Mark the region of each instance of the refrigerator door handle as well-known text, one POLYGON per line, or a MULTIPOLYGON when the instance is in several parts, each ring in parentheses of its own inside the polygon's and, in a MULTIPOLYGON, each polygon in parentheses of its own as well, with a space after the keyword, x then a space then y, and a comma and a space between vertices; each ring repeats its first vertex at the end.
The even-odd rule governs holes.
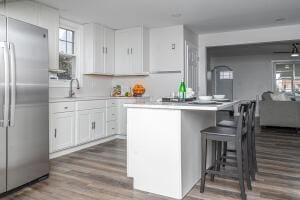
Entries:
POLYGON ((15 47, 13 43, 9 43, 10 61, 10 72, 11 90, 11 96, 10 103, 11 101, 10 117, 9 126, 13 127, 15 123, 15 115, 16 97, 16 62, 15 51, 15 47))
POLYGON ((7 42, 0 42, 0 45, 3 50, 4 62, 4 109, 3 114, 4 118, 3 119, 3 123, 1 123, 2 127, 8 127, 9 123, 9 103, 10 99, 9 94, 9 78, 10 80, 9 74, 10 76, 9 69, 9 55, 8 46, 7 42))

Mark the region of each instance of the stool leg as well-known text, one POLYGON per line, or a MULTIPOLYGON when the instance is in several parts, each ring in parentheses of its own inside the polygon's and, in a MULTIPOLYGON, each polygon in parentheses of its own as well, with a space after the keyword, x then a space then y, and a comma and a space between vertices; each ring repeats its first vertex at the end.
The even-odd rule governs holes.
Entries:
POLYGON ((252 180, 255 180, 255 169, 253 157, 253 140, 252 133, 253 135, 252 131, 248 137, 247 135, 247 142, 248 140, 247 144, 248 158, 249 163, 247 164, 249 164, 250 174, 252 180))
POLYGON ((242 142, 243 150, 242 148, 243 154, 243 159, 244 163, 243 163, 245 175, 246 176, 247 188, 250 190, 252 190, 251 181, 249 171, 251 170, 249 164, 249 159, 252 159, 249 157, 248 146, 248 136, 246 136, 245 141, 242 142))
POLYGON ((242 146, 241 141, 240 141, 236 143, 237 165, 239 176, 239 182, 241 194, 241 198, 242 200, 246 200, 246 196, 244 184, 243 166, 242 161, 242 146))
POLYGON ((223 163, 224 161, 223 167, 225 167, 227 152, 227 142, 225 142, 227 141, 223 142, 223 155, 224 159, 223 157, 223 163))
MULTIPOLYGON (((216 170, 217 165, 216 158, 216 141, 213 141, 212 139, 212 162, 213 170, 216 170)), ((211 181, 214 181, 214 176, 216 175, 211 174, 211 181)))
POLYGON ((255 172, 256 174, 258 171, 257 163, 256 154, 256 148, 255 133, 256 135, 255 126, 252 131, 252 148, 253 152, 252 157, 253 155, 253 160, 255 172))
POLYGON ((219 171, 220 171, 220 165, 222 153, 222 143, 223 142, 219 141, 217 143, 217 160, 216 158, 217 162, 216 161, 217 165, 216 170, 219 171))
POLYGON ((203 133, 201 139, 201 148, 202 152, 200 153, 202 153, 201 158, 201 178, 200 193, 203 193, 204 191, 205 183, 206 171, 206 167, 207 151, 207 140, 203 133))

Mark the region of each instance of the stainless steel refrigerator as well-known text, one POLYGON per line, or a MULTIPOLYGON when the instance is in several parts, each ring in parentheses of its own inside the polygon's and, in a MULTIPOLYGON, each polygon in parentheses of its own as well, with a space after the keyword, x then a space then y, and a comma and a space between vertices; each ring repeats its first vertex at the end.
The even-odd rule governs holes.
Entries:
POLYGON ((0 114, 0 194, 2 194, 31 182, 47 176, 49 172, 49 144, 48 85, 48 39, 47 30, 13 19, 0 15, 0 114))

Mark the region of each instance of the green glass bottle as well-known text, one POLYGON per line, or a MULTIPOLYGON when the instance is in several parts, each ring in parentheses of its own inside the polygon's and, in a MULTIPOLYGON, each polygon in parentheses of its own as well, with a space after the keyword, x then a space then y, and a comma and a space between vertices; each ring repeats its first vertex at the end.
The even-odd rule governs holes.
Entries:
POLYGON ((179 91, 179 98, 182 102, 183 101, 185 100, 186 92, 186 88, 184 80, 182 80, 180 84, 179 91))

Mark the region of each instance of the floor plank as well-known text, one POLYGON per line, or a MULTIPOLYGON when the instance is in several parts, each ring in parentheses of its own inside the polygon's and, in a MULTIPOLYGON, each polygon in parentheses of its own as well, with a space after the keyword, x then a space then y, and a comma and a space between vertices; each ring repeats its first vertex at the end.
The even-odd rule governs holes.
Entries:
MULTIPOLYGON (((168 198, 132 189, 132 179, 126 177, 126 140, 115 140, 110 142, 105 143, 55 159, 51 160, 51 168, 50 177, 46 180, 20 190, 3 198, 3 200, 65 200, 69 199, 76 200, 171 200, 168 198)), ((259 171, 257 179, 253 184, 253 191, 247 191, 248 200, 258 199, 263 200, 300 200, 300 134, 293 129, 271 128, 267 128, 257 131, 257 155, 259 171)), ((185 200, 234 200, 239 199, 239 189, 237 181, 220 178, 216 177, 214 183, 207 179, 207 185, 203 194, 199 194, 199 184, 198 182, 185 198, 185 200)))

